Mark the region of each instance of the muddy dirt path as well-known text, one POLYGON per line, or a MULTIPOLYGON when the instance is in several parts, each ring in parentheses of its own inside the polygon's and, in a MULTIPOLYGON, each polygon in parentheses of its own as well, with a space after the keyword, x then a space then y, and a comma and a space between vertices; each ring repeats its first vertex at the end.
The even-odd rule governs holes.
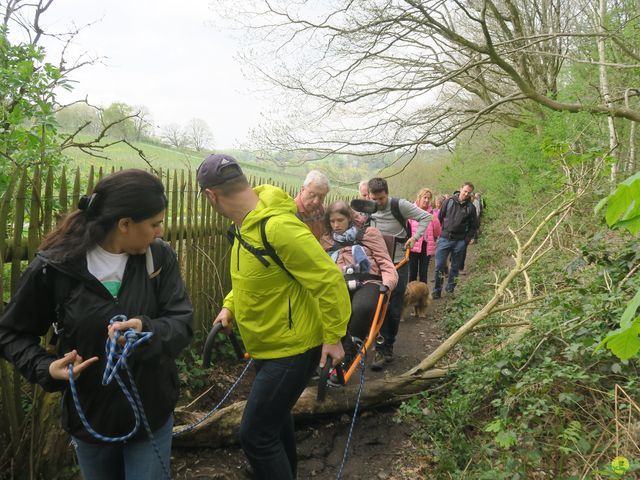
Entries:
MULTIPOLYGON (((343 479, 391 479, 418 478, 412 474, 411 462, 408 458, 412 449, 410 426, 392 421, 397 407, 387 407, 361 412, 357 419, 346 466, 343 472, 343 479)), ((341 463, 351 420, 351 413, 338 416, 328 416, 309 423, 296 425, 299 459, 298 476, 300 480, 309 478, 328 479, 335 478, 341 463)), ((444 338, 438 322, 447 299, 432 301, 426 318, 407 316, 401 324, 395 347, 395 358, 392 364, 382 372, 375 372, 367 368, 365 376, 365 382, 387 375, 396 375, 405 372, 437 347, 444 338)), ((244 471, 246 460, 241 449, 236 446, 225 449, 173 449, 172 468, 176 480, 226 479, 231 480, 251 478, 244 471)), ((249 386, 252 379, 245 379, 244 383, 249 386)), ((368 364, 373 359, 370 354, 368 364)))

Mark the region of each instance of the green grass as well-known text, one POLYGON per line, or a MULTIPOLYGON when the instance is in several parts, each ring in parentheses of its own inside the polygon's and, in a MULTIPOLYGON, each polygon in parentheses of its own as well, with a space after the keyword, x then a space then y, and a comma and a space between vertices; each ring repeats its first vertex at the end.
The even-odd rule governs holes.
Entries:
MULTIPOLYGON (((297 167, 284 169, 268 162, 260 163, 253 152, 241 150, 226 150, 215 152, 229 154, 238 160, 248 178, 261 179, 262 182, 289 186, 295 190, 302 184, 306 172, 311 167, 297 167)), ((71 159, 73 165, 79 166, 82 171, 88 171, 92 165, 96 170, 102 167, 107 173, 112 167, 119 168, 149 168, 148 164, 140 157, 136 151, 123 143, 111 146, 101 155, 109 158, 98 158, 82 151, 78 148, 72 148, 65 150, 65 154, 71 159)), ((207 151, 198 152, 187 149, 178 149, 155 143, 133 142, 134 146, 143 151, 146 158, 155 169, 178 169, 195 171, 204 158, 213 152, 207 151)), ((344 186, 336 185, 331 191, 335 194, 353 196, 357 194, 357 188, 350 186, 344 186)), ((88 139, 78 138, 79 141, 88 141, 88 139)))

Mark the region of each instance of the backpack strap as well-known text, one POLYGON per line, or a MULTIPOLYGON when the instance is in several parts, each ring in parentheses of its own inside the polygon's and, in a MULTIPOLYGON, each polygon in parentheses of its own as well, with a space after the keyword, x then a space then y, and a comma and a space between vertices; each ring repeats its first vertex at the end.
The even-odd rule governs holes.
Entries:
POLYGON ((163 240, 157 239, 149 245, 150 246, 145 255, 145 262, 148 275, 154 284, 154 288, 158 293, 160 285, 160 275, 163 270, 165 250, 162 245, 163 240))
POLYGON ((53 291, 55 307, 54 306, 55 320, 52 324, 53 332, 49 341, 49 346, 53 348, 57 343, 64 331, 64 304, 70 293, 73 287, 71 278, 67 275, 61 274, 53 267, 45 263, 42 269, 44 277, 45 284, 49 290, 53 291))
POLYGON ((266 217, 261 220, 260 227, 260 231, 263 244, 265 248, 266 253, 280 268, 284 270, 286 274, 294 280, 295 279, 291 272, 287 269, 275 250, 268 240, 266 233, 266 224, 270 217, 266 217))
POLYGON ((234 240, 237 239, 240 245, 252 254, 262 263, 265 268, 268 268, 270 264, 265 257, 270 257, 274 263, 280 267, 288 276, 295 280, 295 278, 288 269, 287 269, 274 248, 268 240, 266 233, 266 224, 270 217, 264 217, 260 223, 260 233, 264 249, 257 248, 248 243, 240 234, 235 224, 230 225, 227 231, 227 237, 230 243, 233 245, 234 240))
POLYGON ((400 199, 393 196, 390 200, 390 206, 391 212, 395 219, 404 227, 406 235, 404 239, 397 238, 396 242, 401 242, 406 240, 411 237, 411 227, 407 220, 403 216, 401 212, 399 207, 399 203, 400 199))

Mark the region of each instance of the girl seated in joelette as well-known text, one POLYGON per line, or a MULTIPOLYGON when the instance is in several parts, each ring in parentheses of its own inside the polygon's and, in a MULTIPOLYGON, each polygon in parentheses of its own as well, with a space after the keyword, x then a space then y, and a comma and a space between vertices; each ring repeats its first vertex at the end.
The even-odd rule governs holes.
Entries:
POLYGON ((389 254, 384 240, 379 230, 370 226, 358 227, 354 222, 354 212, 345 201, 335 201, 326 209, 325 224, 326 232, 321 239, 322 246, 331 256, 338 267, 342 270, 349 288, 352 306, 352 311, 346 337, 342 339, 345 352, 345 365, 349 365, 357 352, 352 337, 364 340, 368 333, 375 313, 380 285, 385 285, 391 292, 398 283, 398 275, 389 254))

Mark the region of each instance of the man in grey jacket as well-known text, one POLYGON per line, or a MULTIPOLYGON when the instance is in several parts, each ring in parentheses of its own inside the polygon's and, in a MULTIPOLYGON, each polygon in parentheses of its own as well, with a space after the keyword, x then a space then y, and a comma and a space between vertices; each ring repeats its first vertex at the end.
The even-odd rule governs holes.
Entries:
MULTIPOLYGON (((368 184, 369 190, 369 198, 377 203, 377 211, 371 215, 371 225, 379 229, 384 235, 394 236, 393 262, 396 263, 402 260, 405 250, 411 248, 417 240, 423 235, 432 219, 431 214, 419 208, 414 204, 406 200, 389 197, 388 185, 385 179, 377 177, 370 180, 368 184), (414 235, 410 236, 411 229, 406 226, 408 219, 414 219, 419 223, 414 235)), ((398 284, 392 293, 386 317, 380 331, 385 343, 377 346, 372 366, 373 370, 380 370, 393 359, 393 348, 398 331, 401 317, 403 300, 408 276, 408 263, 398 269, 399 278, 398 284)))

